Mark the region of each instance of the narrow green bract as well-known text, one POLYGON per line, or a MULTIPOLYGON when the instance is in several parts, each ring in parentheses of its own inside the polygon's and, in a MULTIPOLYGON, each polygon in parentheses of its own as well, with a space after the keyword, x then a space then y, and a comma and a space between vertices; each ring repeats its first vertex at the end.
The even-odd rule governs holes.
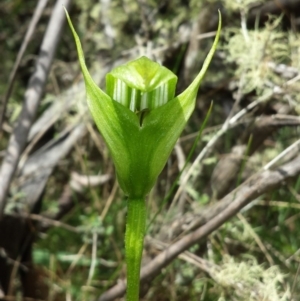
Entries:
POLYGON ((154 185, 157 178, 164 166, 172 150, 194 109, 198 89, 215 51, 219 38, 221 23, 221 17, 219 23, 218 30, 215 40, 199 74, 187 89, 182 93, 175 97, 177 78, 171 71, 145 57, 139 58, 112 70, 106 77, 106 94, 97 86, 91 77, 85 64, 84 57, 80 41, 66 12, 68 21, 75 40, 86 89, 88 106, 97 126, 103 137, 110 151, 115 167, 120 186, 128 198, 128 213, 126 237, 127 278, 128 282, 127 296, 129 301, 138 301, 139 281, 139 273, 145 227, 146 213, 145 197, 154 185))

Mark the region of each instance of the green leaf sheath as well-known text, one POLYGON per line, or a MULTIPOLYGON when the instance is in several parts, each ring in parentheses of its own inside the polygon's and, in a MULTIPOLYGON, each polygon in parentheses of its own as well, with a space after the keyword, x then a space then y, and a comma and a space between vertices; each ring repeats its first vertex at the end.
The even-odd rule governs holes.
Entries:
POLYGON ((138 301, 139 299, 140 270, 142 254, 143 252, 143 243, 145 231, 146 219, 146 203, 144 199, 130 199, 129 197, 127 204, 128 208, 127 215, 126 231, 125 244, 126 251, 127 273, 127 301, 138 301))

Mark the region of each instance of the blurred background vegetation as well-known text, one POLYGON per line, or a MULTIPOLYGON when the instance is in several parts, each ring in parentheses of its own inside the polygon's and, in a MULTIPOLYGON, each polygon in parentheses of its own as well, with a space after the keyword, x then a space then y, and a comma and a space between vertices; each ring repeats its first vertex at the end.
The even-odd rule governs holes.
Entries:
MULTIPOLYGON (((179 217, 196 214, 206 206, 212 206, 294 143, 299 140, 300 88, 300 54, 299 23, 300 1, 206 0, 73 0, 70 15, 83 45, 87 64, 98 83, 104 88, 105 75, 112 67, 142 55, 146 55, 166 66, 179 76, 178 93, 186 87, 197 73, 212 43, 217 25, 219 8, 223 17, 223 27, 219 47, 200 90, 195 111, 148 200, 148 219, 156 219, 148 229, 144 255, 144 265, 162 250, 161 243, 170 243, 177 240, 182 233, 177 233, 172 227, 179 217), (206 144, 225 126, 225 130, 201 162, 194 167, 190 178, 178 200, 174 200, 175 191, 168 200, 164 200, 183 165, 212 101, 214 106, 206 128, 188 166, 187 170, 206 144), (246 108, 244 116, 227 125, 228 120, 246 108)), ((85 95, 74 43, 70 30, 65 26, 36 117, 37 122, 44 116, 52 116, 43 126, 29 142, 10 190, 6 214, 24 213, 31 214, 30 231, 35 233, 29 249, 30 266, 34 267, 39 300, 95 300, 121 278, 125 278, 124 237, 126 210, 126 198, 118 187, 109 153, 86 108, 85 95), (28 207, 22 186, 24 180, 20 171, 36 153, 42 154, 48 143, 57 143, 80 123, 85 125, 83 134, 74 143, 68 154, 58 160, 47 180, 41 196, 36 200, 37 206, 28 207)), ((143 291, 142 300, 152 300, 259 301, 300 300, 300 176, 261 195, 237 215, 165 268, 143 291), (202 266, 198 264, 197 258, 203 260, 202 266)), ((38 1, 2 0, 0 4, 0 55, 1 59, 0 96, 5 94, 10 73, 38 1)), ((4 156, 10 135, 21 110, 25 93, 55 1, 49 0, 21 62, 12 94, 7 105, 0 143, 0 161, 4 156)), ((12 300, 22 300, 22 263, 20 279, 16 272, 9 274, 12 300)), ((290 160, 299 153, 299 144, 274 164, 279 165, 290 160)), ((39 177, 43 177, 43 167, 38 167, 39 177)), ((1 257, 8 261, 4 248, 1 257)), ((4 234, 5 229, 0 227, 0 233, 4 234)))

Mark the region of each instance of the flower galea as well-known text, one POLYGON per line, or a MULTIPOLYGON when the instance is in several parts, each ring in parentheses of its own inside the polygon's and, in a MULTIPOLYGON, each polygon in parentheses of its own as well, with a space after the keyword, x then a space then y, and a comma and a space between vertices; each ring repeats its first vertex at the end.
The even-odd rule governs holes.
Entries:
POLYGON ((150 191, 163 168, 175 144, 186 124, 194 109, 197 92, 203 77, 213 56, 219 37, 219 30, 216 36, 214 43, 199 74, 188 88, 182 93, 175 97, 177 78, 171 71, 146 57, 142 57, 112 70, 106 77, 106 93, 97 86, 91 77, 86 67, 80 41, 69 18, 68 20, 75 39, 81 67, 86 87, 88 105, 95 122, 109 149, 114 163, 119 183, 125 194, 131 198, 144 198, 150 191))

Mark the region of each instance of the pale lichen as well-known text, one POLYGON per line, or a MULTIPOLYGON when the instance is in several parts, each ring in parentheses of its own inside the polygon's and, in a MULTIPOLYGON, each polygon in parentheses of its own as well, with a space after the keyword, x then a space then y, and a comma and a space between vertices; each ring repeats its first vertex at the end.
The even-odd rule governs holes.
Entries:
POLYGON ((283 287, 284 276, 277 266, 266 268, 262 265, 258 264, 254 258, 245 259, 241 262, 237 262, 231 257, 224 257, 223 262, 214 272, 213 275, 214 280, 221 286, 223 291, 218 301, 230 301, 234 300, 245 301, 289 301, 291 297, 290 291, 288 287, 283 287))

